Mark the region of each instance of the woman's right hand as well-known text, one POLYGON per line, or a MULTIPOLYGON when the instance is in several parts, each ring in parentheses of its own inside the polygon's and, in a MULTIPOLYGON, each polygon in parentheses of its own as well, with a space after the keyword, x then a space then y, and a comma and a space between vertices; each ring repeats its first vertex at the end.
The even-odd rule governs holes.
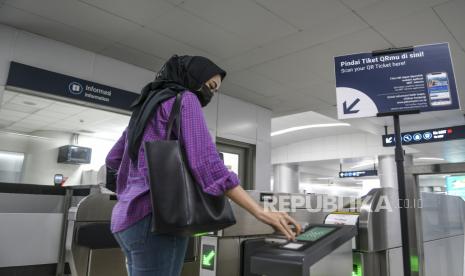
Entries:
POLYGON ((256 203, 242 187, 238 185, 238 186, 226 191, 226 195, 237 204, 239 205, 253 215, 259 220, 271 226, 276 230, 282 233, 290 240, 294 240, 296 235, 300 234, 301 230, 301 226, 291 217, 287 213, 281 212, 273 212, 264 210, 264 208, 256 203), (290 225, 294 225, 295 234, 291 228, 290 225))
POLYGON ((290 240, 295 240, 296 235, 299 235, 302 230, 300 224, 295 221, 294 219, 284 212, 272 212, 263 210, 256 215, 257 219, 271 226, 276 230, 280 232, 286 236, 290 240), (294 225, 295 232, 291 229, 290 225, 294 225))

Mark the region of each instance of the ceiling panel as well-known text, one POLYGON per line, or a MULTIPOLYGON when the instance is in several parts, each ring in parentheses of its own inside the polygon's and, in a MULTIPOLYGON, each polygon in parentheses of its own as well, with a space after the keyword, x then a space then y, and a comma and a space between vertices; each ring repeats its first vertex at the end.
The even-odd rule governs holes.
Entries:
POLYGON ((50 123, 55 122, 60 120, 60 118, 55 117, 51 117, 43 115, 42 115, 33 114, 24 119, 31 121, 42 122, 50 123))
POLYGON ((6 5, 12 6, 32 13, 44 17, 51 19, 100 36, 113 41, 119 41, 127 34, 132 32, 141 26, 93 7, 84 3, 73 0, 43 0, 39 1, 33 0, 7 0, 6 5))
POLYGON ((6 118, 10 119, 10 118, 16 121, 17 120, 24 118, 29 115, 29 113, 17 111, 9 110, 1 108, 0 111, 0 118, 6 118))
POLYGON ((358 10, 360 9, 380 2, 384 0, 342 0, 343 4, 344 3, 349 7, 354 10, 358 10))
POLYGON ((251 68, 252 71, 265 76, 280 83, 297 89, 310 86, 311 84, 319 81, 321 77, 320 77, 318 68, 314 66, 308 53, 308 51, 303 51, 285 56, 262 64, 251 68))
POLYGON ((271 109, 273 105, 280 101, 278 99, 268 96, 264 96, 256 92, 231 82, 226 79, 221 85, 220 92, 233 97, 244 100, 244 101, 261 106, 266 108, 271 109))
POLYGON ((336 88, 335 83, 322 81, 320 82, 316 82, 311 84, 311 86, 305 87, 301 89, 298 89, 297 92, 304 95, 311 95, 311 96, 319 99, 324 101, 328 104, 336 105, 336 88))
POLYGON ((292 111, 296 113, 299 112, 313 110, 317 110, 317 109, 330 107, 329 104, 317 98, 307 94, 293 94, 292 96, 288 96, 284 94, 276 97, 279 101, 271 106, 274 112, 280 113, 292 111))
POLYGON ((11 118, 3 119, 5 118, 0 118, 0 129, 8 126, 12 124, 13 122, 14 124, 14 120, 11 118))
POLYGON ((174 5, 170 4, 163 0, 130 0, 132 1, 124 0, 77 0, 116 15, 144 26, 151 26, 161 16, 175 9, 174 5))
POLYGON ((245 70, 240 72, 228 74, 227 79, 229 81, 252 90, 262 95, 267 96, 274 96, 282 94, 288 94, 288 89, 284 86, 275 81, 260 75, 255 72, 249 70, 245 70))
POLYGON ((334 61, 334 57, 337 56, 348 54, 364 52, 370 52, 374 50, 389 48, 389 44, 377 33, 371 29, 366 29, 347 35, 346 35, 326 43, 316 46, 304 51, 313 67, 313 71, 317 71, 321 77, 319 81, 323 80, 331 82, 335 82, 334 61))
POLYGON ((49 127, 53 128, 70 131, 74 130, 78 131, 77 130, 85 129, 85 127, 84 126, 73 123, 70 123, 70 121, 65 120, 63 121, 59 121, 49 125, 51 126, 49 127))
POLYGON ((69 75, 86 79, 90 79, 92 75, 92 62, 94 58, 94 54, 74 47, 68 47, 62 43, 54 40, 46 39, 40 36, 27 32, 19 32, 16 37, 15 44, 12 53, 12 60, 40 68, 46 68, 51 71, 69 75), (34 48, 30 46, 34 44, 34 48))
POLYGON ((375 27, 386 37, 397 46, 419 45, 443 42, 449 42, 452 50, 457 51, 461 50, 456 42, 444 25, 432 10, 428 8, 421 11, 390 22, 385 22, 375 27))
POLYGON ((40 16, 6 5, 0 8, 0 23, 6 24, 24 30, 66 43, 70 44, 83 49, 91 51, 98 51, 111 44, 111 41, 100 36, 91 33, 87 31, 83 31, 71 26, 40 16))
POLYGON ((157 18, 151 26, 149 27, 187 44, 203 50, 211 55, 221 58, 227 58, 255 47, 250 41, 243 39, 237 35, 212 24, 197 16, 180 9, 175 9, 157 18))
POLYGON ((0 129, 24 133, 30 133, 39 130, 48 130, 72 132, 78 132, 82 130, 89 130, 96 133, 90 135, 97 135, 112 133, 118 136, 127 125, 129 120, 129 116, 114 113, 67 103, 60 102, 14 92, 5 91, 7 101, 0 107, 0 129), (23 105, 20 111, 11 109, 11 106, 15 108, 21 105, 12 102, 17 102, 21 103, 23 98, 30 102, 36 103, 35 110, 26 110, 27 105, 23 105))
POLYGON ((18 96, 12 98, 9 102, 12 103, 20 105, 31 106, 41 109, 51 105, 53 101, 28 95, 20 94, 22 95, 16 95, 18 96))
POLYGON ((440 17, 442 21, 446 24, 449 29, 460 44, 463 50, 465 47, 465 33, 464 29, 465 23, 465 1, 461 0, 459 1, 457 0, 440 5, 435 8, 435 10, 440 17))
POLYGON ((377 49, 382 49, 388 46, 384 39, 371 29, 366 29, 361 31, 348 35, 339 38, 299 52, 265 63, 261 65, 252 67, 252 70, 257 72, 291 87, 298 89, 311 87, 313 83, 317 83, 323 81, 334 81, 334 56, 377 49))
MULTIPOLYGON (((378 1, 378 2, 360 9, 357 11, 370 25, 377 26, 382 26, 383 23, 396 21, 400 18, 403 18, 421 10, 427 8, 443 3, 448 2, 448 0, 411 0, 407 1, 403 0, 392 0, 388 1, 378 1)), ((407 27, 406 25, 402 27, 407 27)))
POLYGON ((43 127, 48 124, 45 122, 38 123, 30 121, 29 121, 26 119, 21 121, 15 122, 12 126, 20 127, 23 127, 32 129, 37 130, 43 128, 43 127))
POLYGON ((187 0, 165 0, 168 2, 175 5, 179 5, 186 1, 187 0))
POLYGON ((6 103, 1 105, 2 110, 3 109, 17 111, 28 113, 33 113, 39 110, 40 109, 36 107, 23 104, 17 104, 10 102, 6 103))
POLYGON ((212 23, 241 36, 244 39, 255 44, 263 44, 297 31, 297 29, 292 26, 253 2, 248 0, 217 0, 213 1, 207 0, 187 0, 179 6, 199 16, 212 23))
POLYGON ((15 125, 11 125, 9 126, 4 128, 5 130, 12 131, 20 132, 25 133, 29 133, 38 129, 32 128, 21 126, 15 125))
POLYGON ((44 109, 48 111, 59 113, 66 115, 73 115, 84 111, 88 108, 78 106, 76 105, 65 103, 55 102, 53 103, 44 109))
POLYGON ((69 117, 69 115, 67 115, 49 110, 42 109, 34 113, 34 115, 40 116, 44 118, 50 118, 50 120, 56 120, 63 119, 69 117))
POLYGON ((279 0, 254 0, 257 2, 300 29, 305 29, 310 28, 325 20, 336 18, 351 11, 344 5, 340 1, 317 0, 285 0, 287 1, 279 0))
POLYGON ((154 72, 147 70, 143 70, 137 67, 129 65, 122 66, 121 61, 103 56, 99 55, 95 57, 92 68, 93 80, 97 81, 102 84, 104 84, 135 93, 138 93, 148 82, 152 81, 154 77, 154 72))
POLYGON ((165 62, 164 58, 161 58, 157 56, 135 49, 134 48, 117 43, 106 48, 99 52, 103 55, 117 59, 152 71, 158 71, 165 62))
POLYGON ((346 34, 352 33, 368 27, 364 22, 352 13, 346 13, 336 18, 323 21, 311 28, 290 35, 257 48, 255 48, 240 55, 223 61, 223 63, 229 70, 234 71, 246 68, 302 50, 337 38, 346 34))
POLYGON ((2 103, 5 103, 10 100, 14 97, 16 96, 16 94, 12 92, 7 91, 3 91, 3 94, 2 103))
POLYGON ((207 53, 199 49, 189 46, 181 42, 175 40, 167 36, 145 28, 141 28, 127 36, 120 43, 120 44, 129 46, 155 56, 159 57, 164 60, 170 57, 175 54, 182 55, 186 54, 195 55, 202 55, 212 57, 207 53))

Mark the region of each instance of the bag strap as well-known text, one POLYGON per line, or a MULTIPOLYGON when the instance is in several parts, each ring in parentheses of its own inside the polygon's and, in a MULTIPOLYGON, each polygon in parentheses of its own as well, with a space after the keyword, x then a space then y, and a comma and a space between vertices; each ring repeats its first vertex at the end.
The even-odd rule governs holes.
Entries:
POLYGON ((180 113, 182 98, 182 94, 184 93, 178 93, 176 96, 175 102, 174 103, 169 117, 167 129, 166 140, 170 140, 173 128, 173 125, 176 123, 178 139, 179 139, 180 131, 180 113))

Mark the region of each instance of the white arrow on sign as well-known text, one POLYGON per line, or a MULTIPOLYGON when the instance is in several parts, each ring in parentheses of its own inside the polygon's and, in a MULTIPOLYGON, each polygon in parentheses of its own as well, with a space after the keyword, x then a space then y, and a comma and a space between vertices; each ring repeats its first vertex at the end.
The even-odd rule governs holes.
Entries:
POLYGON ((338 119, 362 118, 365 117, 374 117, 379 112, 376 105, 371 98, 361 91, 352 88, 344 87, 337 87, 336 91, 337 99, 338 119))
POLYGON ((393 137, 389 137, 385 138, 385 140, 386 144, 390 144, 393 143, 393 137))

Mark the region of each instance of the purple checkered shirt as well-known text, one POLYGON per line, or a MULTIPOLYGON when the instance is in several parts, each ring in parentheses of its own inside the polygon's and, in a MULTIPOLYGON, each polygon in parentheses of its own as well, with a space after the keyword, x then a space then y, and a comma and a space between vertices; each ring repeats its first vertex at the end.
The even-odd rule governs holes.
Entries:
MULTIPOLYGON (((147 122, 138 156, 138 165, 134 166, 128 155, 126 129, 110 151, 106 159, 107 166, 118 171, 116 189, 118 201, 113 210, 111 226, 112 232, 118 232, 124 230, 151 213, 151 202, 149 194, 149 187, 143 145, 144 141, 160 140, 165 139, 168 120, 175 98, 171 98, 159 106, 155 117, 147 122)), ((188 91, 183 95, 181 113, 181 137, 189 166, 193 176, 204 192, 213 195, 221 195, 227 190, 240 184, 237 175, 227 169, 218 154, 207 127, 200 103, 193 93, 188 91)))

